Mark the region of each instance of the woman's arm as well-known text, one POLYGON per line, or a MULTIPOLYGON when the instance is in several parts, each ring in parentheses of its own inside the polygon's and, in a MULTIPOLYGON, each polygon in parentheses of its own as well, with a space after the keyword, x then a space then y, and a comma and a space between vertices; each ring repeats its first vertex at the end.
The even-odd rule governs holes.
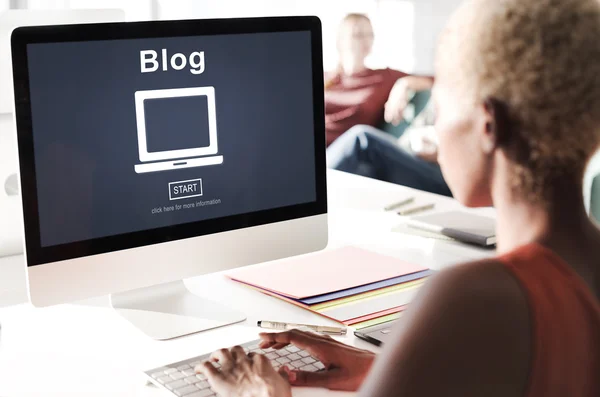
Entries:
POLYGON ((525 298, 518 284, 501 264, 489 261, 460 266, 437 275, 411 308, 407 317, 397 330, 398 336, 397 342, 386 347, 375 363, 359 395, 366 397, 412 396, 425 397, 453 396, 470 397, 480 396, 493 397, 522 396, 526 385, 530 359, 530 330, 528 310, 525 298))
POLYGON ((434 80, 432 77, 420 76, 407 76, 398 79, 391 90, 388 100, 385 105, 385 114, 384 114, 386 122, 397 125, 403 120, 403 113, 409 101, 411 93, 420 91, 429 90, 433 87, 434 80))
POLYGON ((434 78, 429 76, 421 76, 410 75, 401 79, 406 85, 409 90, 414 91, 418 91, 431 90, 433 86, 434 82, 434 78))

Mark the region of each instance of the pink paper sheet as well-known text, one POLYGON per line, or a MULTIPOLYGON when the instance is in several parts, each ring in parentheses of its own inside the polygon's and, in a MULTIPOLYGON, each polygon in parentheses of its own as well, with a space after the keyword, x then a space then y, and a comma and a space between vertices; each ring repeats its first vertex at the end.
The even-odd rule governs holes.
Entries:
POLYGON ((403 311, 408 307, 405 305, 404 306, 400 306, 392 308, 379 312, 349 320, 344 321, 343 323, 350 326, 356 324, 371 320, 377 318, 392 314, 403 311))
POLYGON ((231 279, 249 284, 256 287, 297 299, 301 299, 367 284, 427 269, 425 267, 404 262, 398 259, 350 246, 342 248, 269 263, 263 266, 250 267, 238 269, 228 275, 231 279))

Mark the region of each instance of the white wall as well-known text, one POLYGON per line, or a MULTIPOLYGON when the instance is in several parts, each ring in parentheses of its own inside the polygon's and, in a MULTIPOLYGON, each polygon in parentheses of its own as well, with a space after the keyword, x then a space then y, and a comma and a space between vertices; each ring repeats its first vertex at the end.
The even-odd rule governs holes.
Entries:
POLYGON ((16 134, 14 131, 14 126, 12 116, 12 114, 0 114, 0 188, 4 187, 4 181, 9 174, 17 172, 16 153, 17 146, 16 141, 16 134))
POLYGON ((415 72, 425 74, 433 74, 434 57, 437 39, 452 13, 453 13, 464 0, 412 0, 415 8, 414 35, 414 48, 415 72))
POLYGON ((316 15, 322 20, 323 30, 324 69, 331 70, 337 63, 335 39, 339 21, 348 13, 354 12, 367 14, 372 19, 376 37, 373 53, 368 62, 371 67, 377 68, 390 67, 408 71, 412 71, 414 65, 413 58, 413 4, 408 0, 218 0, 157 0, 158 8, 157 15, 159 19, 229 18, 244 17, 299 15, 316 15))
POLYGON ((5 190, 5 182, 9 175, 18 172, 16 149, 17 151, 16 136, 13 126, 12 114, 0 114, 0 256, 16 254, 21 252, 21 238, 22 223, 20 201, 19 197, 15 196, 8 196, 5 190))

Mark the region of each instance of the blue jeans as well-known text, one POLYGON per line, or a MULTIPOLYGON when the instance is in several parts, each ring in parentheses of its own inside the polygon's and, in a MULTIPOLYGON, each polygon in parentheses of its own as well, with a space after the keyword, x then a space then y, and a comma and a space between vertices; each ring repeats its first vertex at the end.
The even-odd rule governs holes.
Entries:
POLYGON ((331 144, 327 150, 327 164, 330 168, 372 178, 442 195, 451 196, 451 193, 443 177, 438 165, 426 161, 402 149, 397 143, 396 139, 385 133, 373 127, 364 125, 358 125, 351 128, 331 144))

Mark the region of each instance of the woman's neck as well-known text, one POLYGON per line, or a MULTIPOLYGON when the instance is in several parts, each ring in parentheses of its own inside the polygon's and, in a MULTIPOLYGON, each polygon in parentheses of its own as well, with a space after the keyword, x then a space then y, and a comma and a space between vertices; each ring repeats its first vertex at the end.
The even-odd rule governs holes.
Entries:
POLYGON ((520 197, 509 188, 494 192, 494 201, 497 212, 497 228, 498 250, 500 254, 508 252, 520 246, 535 242, 548 246, 558 251, 571 248, 575 249, 586 243, 593 229, 592 223, 585 209, 581 186, 577 183, 553 181, 554 193, 546 201, 549 205, 543 206, 538 203, 532 203, 520 197))
POLYGON ((556 193, 550 202, 550 208, 539 207, 528 203, 523 200, 494 200, 497 204, 497 250, 500 255, 507 253, 521 246, 532 243, 538 243, 550 249, 571 267, 586 283, 595 296, 600 299, 600 269, 595 258, 600 257, 600 232, 586 212, 581 192, 582 188, 576 184, 567 185, 558 183, 556 193))
POLYGON ((350 76, 358 73, 363 71, 367 69, 364 60, 350 59, 346 59, 341 61, 341 71, 343 75, 350 76))

